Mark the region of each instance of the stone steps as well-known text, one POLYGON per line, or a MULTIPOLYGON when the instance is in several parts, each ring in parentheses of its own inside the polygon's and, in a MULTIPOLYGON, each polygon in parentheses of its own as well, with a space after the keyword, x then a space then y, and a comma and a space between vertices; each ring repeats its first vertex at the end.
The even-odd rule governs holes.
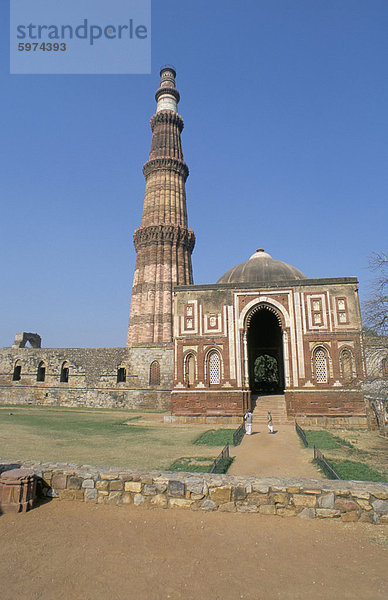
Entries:
POLYGON ((274 425, 292 423, 293 419, 288 418, 286 410, 285 395, 269 395, 267 396, 258 396, 256 399, 256 405, 253 414, 253 423, 262 424, 267 424, 267 414, 270 409, 274 425))

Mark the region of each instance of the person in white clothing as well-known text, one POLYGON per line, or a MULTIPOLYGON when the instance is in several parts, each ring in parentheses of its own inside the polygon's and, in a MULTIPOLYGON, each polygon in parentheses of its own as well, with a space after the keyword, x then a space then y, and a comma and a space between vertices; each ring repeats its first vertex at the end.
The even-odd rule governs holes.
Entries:
POLYGON ((270 411, 268 411, 267 418, 267 424, 269 431, 269 433, 273 434, 274 433, 274 429, 272 420, 272 416, 270 411))
POLYGON ((246 425, 246 434, 251 436, 252 430, 253 415, 252 412, 248 411, 245 415, 244 417, 246 425))

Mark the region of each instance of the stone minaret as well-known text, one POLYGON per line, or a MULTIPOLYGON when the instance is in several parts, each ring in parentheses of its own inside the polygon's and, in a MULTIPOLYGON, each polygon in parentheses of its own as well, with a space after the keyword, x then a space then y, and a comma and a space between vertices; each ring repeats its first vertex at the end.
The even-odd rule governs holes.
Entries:
POLYGON ((185 184, 189 171, 183 159, 180 135, 184 125, 183 120, 177 111, 177 105, 181 96, 175 86, 175 70, 169 66, 161 69, 161 83, 156 93, 157 109, 150 122, 153 135, 149 159, 145 164, 143 170, 146 181, 146 186, 141 227, 134 232, 134 243, 137 256, 132 293, 127 347, 147 343, 172 342, 173 313, 172 308, 172 290, 175 285, 193 284, 191 257, 195 242, 194 233, 188 228, 185 189, 185 184))

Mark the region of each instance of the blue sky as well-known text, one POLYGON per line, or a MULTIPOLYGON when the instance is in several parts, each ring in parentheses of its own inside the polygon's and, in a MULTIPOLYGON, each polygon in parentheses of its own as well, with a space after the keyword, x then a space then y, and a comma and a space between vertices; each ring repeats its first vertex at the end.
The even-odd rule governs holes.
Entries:
POLYGON ((258 247, 302 270, 309 277, 359 276, 361 298, 366 296, 371 275, 366 269, 370 252, 386 250, 387 233, 388 3, 384 0, 279 0, 234 2, 227 0, 154 0, 152 4, 152 75, 9 75, 9 5, 3 0, 0 5, 0 88, 1 149, 0 154, 1 219, 0 224, 1 285, 0 304, 0 346, 10 346, 17 331, 39 332, 46 347, 121 346, 125 344, 135 257, 132 241, 133 231, 140 225, 145 185, 141 169, 148 156, 151 140, 149 120, 155 110, 154 94, 159 82, 159 67, 167 62, 175 65, 181 98, 179 109, 186 123, 182 137, 185 159, 191 171, 186 187, 190 225, 198 237, 193 259, 195 283, 214 283, 227 269, 247 259, 258 247))

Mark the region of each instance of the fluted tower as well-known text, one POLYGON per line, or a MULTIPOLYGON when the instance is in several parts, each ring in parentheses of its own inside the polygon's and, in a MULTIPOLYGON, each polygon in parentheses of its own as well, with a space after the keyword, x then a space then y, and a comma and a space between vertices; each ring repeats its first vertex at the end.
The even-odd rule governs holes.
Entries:
POLYGON ((172 292, 174 285, 193 284, 191 257, 195 242, 195 235, 188 227, 185 188, 185 184, 189 171, 183 157, 180 134, 184 126, 183 120, 176 110, 180 97, 175 85, 176 71, 171 67, 165 67, 160 70, 161 81, 160 86, 156 93, 157 109, 150 122, 153 135, 149 159, 142 168, 146 181, 146 186, 141 227, 134 232, 134 241, 137 257, 132 292, 127 347, 147 343, 158 343, 171 342, 173 321, 172 308, 172 292))

